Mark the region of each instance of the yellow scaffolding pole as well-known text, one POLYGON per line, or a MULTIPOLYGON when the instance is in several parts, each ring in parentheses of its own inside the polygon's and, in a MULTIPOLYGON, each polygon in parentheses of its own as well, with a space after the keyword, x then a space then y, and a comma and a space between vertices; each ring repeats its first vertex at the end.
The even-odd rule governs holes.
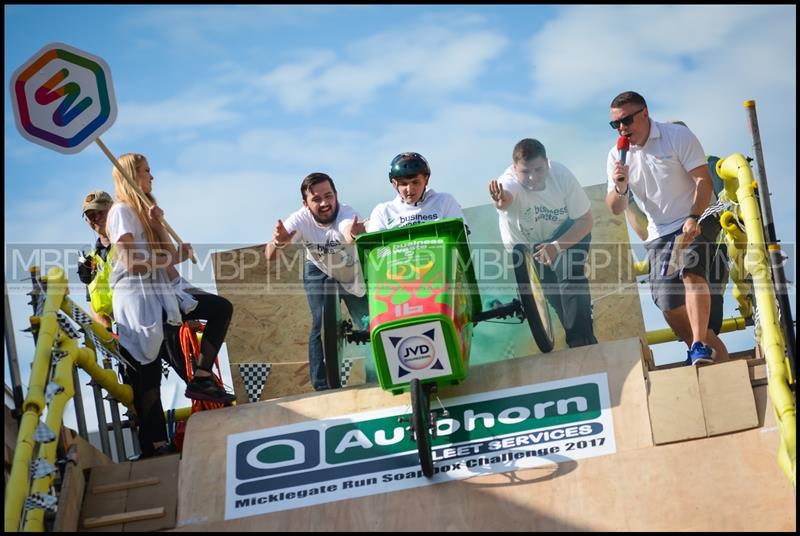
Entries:
POLYGON ((67 281, 62 269, 54 266, 48 273, 48 285, 43 312, 40 323, 38 339, 34 356, 27 395, 22 407, 23 413, 18 434, 10 476, 6 486, 5 515, 4 527, 7 532, 14 532, 18 531, 26 497, 29 493, 29 474, 35 443, 33 436, 45 406, 45 389, 50 369, 51 352, 58 339, 66 336, 60 332, 56 314, 67 288, 67 281))
POLYGON ((781 443, 778 455, 779 464, 796 488, 796 410, 791 387, 792 380, 786 357, 786 350, 781 327, 778 321, 777 300, 772 280, 768 254, 758 204, 754 193, 752 169, 745 157, 738 153, 717 161, 717 172, 724 182, 726 191, 734 194, 743 220, 747 241, 743 267, 752 275, 757 311, 757 337, 766 359, 769 375, 768 391, 774 407, 776 418, 781 434, 781 443))
MULTIPOLYGON (((29 468, 33 460, 36 442, 33 437, 46 405, 48 409, 46 424, 58 437, 62 428, 64 407, 75 394, 71 368, 78 365, 99 385, 118 401, 134 412, 132 387, 128 385, 119 383, 115 372, 100 366, 97 361, 95 344, 90 337, 86 337, 86 346, 78 348, 78 342, 67 335, 59 326, 56 313, 59 309, 80 324, 74 317, 73 310, 78 310, 89 316, 67 296, 67 279, 62 269, 54 266, 43 280, 47 280, 47 292, 42 316, 31 316, 31 323, 37 325, 39 333, 27 395, 22 407, 22 413, 10 476, 6 487, 5 510, 5 531, 14 532, 19 530, 23 514, 25 499, 32 493, 47 493, 52 485, 53 475, 47 475, 36 479, 29 485, 29 468), (53 381, 63 387, 63 391, 56 395, 46 404, 45 394, 53 351, 63 352, 64 356, 56 365, 53 381)), ((116 340, 105 327, 94 321, 89 324, 81 324, 84 329, 90 329, 103 346, 119 351, 116 340)), ((25 517, 24 531, 42 531, 44 527, 44 509, 31 509, 25 517)), ((57 453, 57 440, 39 445, 38 458, 55 465, 57 453)), ((191 417, 192 407, 178 408, 174 416, 175 421, 183 421, 191 417)), ((31 269, 34 277, 38 270, 31 269)))
MULTIPOLYGON (((46 421, 48 428, 56 434, 56 440, 40 444, 38 457, 55 466, 57 455, 58 439, 62 427, 63 413, 67 403, 74 395, 74 384, 72 376, 72 370, 78 349, 76 340, 66 336, 62 331, 60 344, 55 349, 66 352, 66 357, 62 358, 56 365, 52 381, 62 386, 63 391, 55 395, 49 403, 46 421)), ((33 531, 40 532, 44 531, 44 509, 30 509, 25 517, 24 531, 29 532, 33 531)), ((34 479, 31 485, 30 493, 48 493, 54 480, 54 474, 49 474, 42 477, 34 479)))
MULTIPOLYGON (((646 338, 649 345, 678 341, 680 339, 671 328, 664 328, 646 332, 646 338)), ((720 330, 721 333, 743 330, 747 327, 746 319, 742 317, 735 317, 723 320, 720 330)))

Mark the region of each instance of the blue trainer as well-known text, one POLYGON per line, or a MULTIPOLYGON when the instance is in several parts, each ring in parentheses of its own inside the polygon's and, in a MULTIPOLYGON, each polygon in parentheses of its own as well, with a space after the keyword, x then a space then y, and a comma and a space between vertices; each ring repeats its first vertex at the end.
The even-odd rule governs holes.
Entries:
POLYGON ((710 347, 698 341, 699 342, 694 342, 691 348, 687 353, 687 359, 686 364, 696 365, 702 363, 706 364, 709 363, 713 363, 714 355, 714 350, 710 347))

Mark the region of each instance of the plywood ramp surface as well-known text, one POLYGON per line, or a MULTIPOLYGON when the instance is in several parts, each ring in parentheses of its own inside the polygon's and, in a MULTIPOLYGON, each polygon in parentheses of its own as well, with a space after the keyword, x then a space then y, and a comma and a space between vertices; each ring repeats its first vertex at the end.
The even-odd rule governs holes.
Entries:
POLYGON ((776 430, 757 429, 719 437, 628 451, 611 456, 581 460, 568 464, 493 475, 409 490, 325 504, 307 508, 203 525, 188 525, 177 530, 225 530, 271 532, 296 531, 713 531, 794 531, 796 526, 795 502, 792 487, 777 467, 775 460, 778 439, 776 430))
POLYGON ((373 387, 361 386, 318 394, 300 395, 196 414, 189 420, 180 471, 177 530, 301 531, 434 530, 527 530, 792 530, 795 526, 794 493, 775 462, 779 435, 774 428, 763 428, 699 440, 654 447, 650 428, 640 339, 631 339, 472 367, 465 383, 441 390, 440 396, 446 407, 447 398, 606 372, 612 409, 617 454, 497 474, 224 521, 227 435, 231 434, 409 404, 407 394, 395 396, 373 387))
MULTIPOLYGON (((375 387, 360 386, 318 394, 300 395, 195 414, 188 422, 180 473, 179 526, 183 520, 203 519, 215 521, 224 519, 224 493, 227 435, 300 422, 410 404, 407 394, 394 396, 375 387)), ((629 339, 581 348, 472 367, 468 379, 461 385, 442 389, 440 396, 445 404, 447 398, 598 373, 607 372, 618 452, 652 445, 641 356, 640 339, 629 339)))

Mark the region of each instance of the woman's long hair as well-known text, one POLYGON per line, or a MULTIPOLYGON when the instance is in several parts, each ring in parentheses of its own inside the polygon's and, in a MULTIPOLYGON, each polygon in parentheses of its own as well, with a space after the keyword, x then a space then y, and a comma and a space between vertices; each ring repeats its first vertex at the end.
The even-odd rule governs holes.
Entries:
MULTIPOLYGON (((149 210, 134 188, 122 175, 115 165, 112 170, 115 187, 116 201, 124 203, 130 207, 136 214, 144 230, 148 248, 151 253, 161 241, 150 223, 149 210)), ((118 162, 120 166, 133 181, 138 185, 136 168, 147 158, 143 155, 136 153, 127 153, 119 157, 118 162)), ((151 193, 146 195, 152 203, 156 204, 155 198, 151 193)))

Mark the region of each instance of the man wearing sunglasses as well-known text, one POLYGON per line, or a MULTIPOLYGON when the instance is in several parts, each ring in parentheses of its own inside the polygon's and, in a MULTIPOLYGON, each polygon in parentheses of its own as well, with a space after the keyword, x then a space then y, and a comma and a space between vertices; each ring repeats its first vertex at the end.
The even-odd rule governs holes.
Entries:
POLYGON ((107 215, 113 203, 111 196, 105 191, 98 190, 88 193, 83 204, 83 217, 98 236, 94 249, 87 255, 82 254, 78 266, 78 274, 81 281, 86 284, 91 307, 91 312, 95 320, 109 328, 111 327, 112 307, 112 297, 109 282, 111 263, 110 256, 113 246, 107 236, 105 228, 107 215))
POLYGON ((727 354, 724 345, 709 327, 710 308, 709 273, 720 229, 718 216, 701 217, 714 199, 712 181, 703 148, 694 134, 684 125, 658 122, 651 120, 645 99, 637 93, 628 90, 615 97, 610 106, 610 126, 631 143, 624 162, 618 144, 609 151, 607 159, 608 191, 606 202, 612 213, 619 214, 627 209, 631 191, 647 220, 647 238, 645 244, 650 262, 649 282, 653 299, 670 326, 689 346, 686 364, 711 363, 715 354, 727 354), (680 269, 674 272, 669 268, 670 259, 676 259, 680 269))

